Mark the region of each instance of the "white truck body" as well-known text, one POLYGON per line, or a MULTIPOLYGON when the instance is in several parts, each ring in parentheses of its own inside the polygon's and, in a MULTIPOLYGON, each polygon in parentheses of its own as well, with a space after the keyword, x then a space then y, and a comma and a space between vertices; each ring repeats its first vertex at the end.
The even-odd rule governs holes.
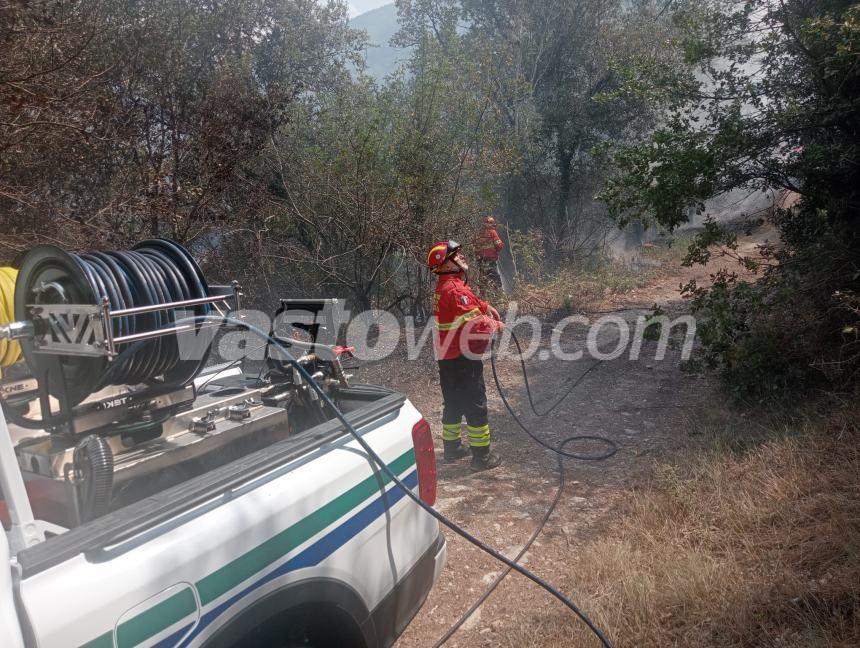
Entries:
MULTIPOLYGON (((389 646, 417 612, 445 563, 446 548, 437 522, 388 481, 337 421, 330 421, 172 488, 11 555, 7 538, 0 533, 0 618, 3 647, 80 648, 268 645, 259 632, 285 633, 278 619, 290 624, 315 624, 283 645, 389 646), (340 643, 325 638, 325 625, 342 623, 340 643)), ((418 493, 418 478, 412 432, 422 415, 402 395, 382 391, 379 400, 347 414, 370 445, 405 483, 418 493)))

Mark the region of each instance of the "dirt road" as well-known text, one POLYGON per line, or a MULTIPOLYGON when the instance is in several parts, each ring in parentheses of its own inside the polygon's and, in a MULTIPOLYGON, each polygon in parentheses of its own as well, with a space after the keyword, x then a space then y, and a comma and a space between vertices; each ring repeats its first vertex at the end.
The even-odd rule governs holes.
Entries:
MULTIPOLYGON (((577 570, 600 567, 578 564, 577 547, 586 539, 605 532, 622 498, 651 473, 656 462, 665 461, 690 443, 686 425, 697 402, 714 393, 713 381, 681 371, 680 347, 670 348, 662 361, 654 358, 657 343, 645 340, 639 359, 631 360, 628 353, 598 365, 551 415, 542 419, 529 415, 518 362, 511 358, 500 361, 500 372, 511 403, 530 427, 552 445, 574 434, 607 436, 618 445, 617 455, 600 463, 565 460, 567 483, 560 505, 522 563, 552 582, 576 577, 577 570)), ((520 550, 554 496, 558 478, 555 457, 528 438, 503 407, 487 366, 486 373, 494 445, 505 461, 499 469, 477 475, 470 473, 467 459, 455 466, 440 464, 438 509, 511 558, 520 550)), ((550 596, 519 575, 509 575, 492 596, 448 642, 448 646, 521 646, 524 632, 534 646, 559 644, 541 642, 541 625, 569 613, 550 596)), ((421 611, 396 645, 400 648, 431 646, 499 573, 501 565, 447 530, 449 564, 421 611)), ((732 261, 717 258, 707 267, 675 269, 648 287, 612 299, 600 309, 623 309, 627 306, 658 303, 673 317, 686 311, 677 286, 694 278, 706 284, 711 273, 732 261)), ((395 364, 375 378, 408 385, 408 395, 432 425, 441 419, 441 403, 434 368, 430 362, 420 371, 395 364)), ((528 370, 539 409, 554 401, 556 395, 594 363, 594 359, 566 362, 556 359, 541 361, 536 357, 528 362, 528 370)), ((567 327, 560 341, 567 351, 584 347, 585 327, 567 327)), ((601 349, 614 348, 618 330, 608 326, 601 338, 601 349)), ((647 310, 634 308, 614 313, 632 323, 647 310)), ((742 251, 751 252, 764 235, 743 241, 742 251)), ((547 344, 554 324, 544 324, 543 338, 547 344)), ((594 451, 599 448, 569 446, 568 450, 594 451)))

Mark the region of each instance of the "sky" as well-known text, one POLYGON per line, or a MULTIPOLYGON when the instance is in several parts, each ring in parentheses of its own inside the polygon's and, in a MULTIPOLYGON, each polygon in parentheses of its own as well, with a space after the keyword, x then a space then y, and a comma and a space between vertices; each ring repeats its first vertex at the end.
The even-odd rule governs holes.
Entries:
POLYGON ((347 4, 349 5, 349 14, 351 18, 384 5, 393 3, 394 0, 349 0, 347 4))

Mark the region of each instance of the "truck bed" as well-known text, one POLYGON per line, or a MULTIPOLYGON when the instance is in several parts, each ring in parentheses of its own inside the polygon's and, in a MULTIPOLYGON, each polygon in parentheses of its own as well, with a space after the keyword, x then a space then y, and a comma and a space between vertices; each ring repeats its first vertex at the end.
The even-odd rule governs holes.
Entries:
MULTIPOLYGON (((25 577, 36 574, 81 553, 101 552, 111 545, 131 538, 166 522, 178 523, 183 514, 207 505, 217 505, 215 499, 301 457, 314 458, 313 453, 336 441, 347 433, 342 424, 335 419, 309 429, 226 464, 215 470, 198 476, 120 509, 19 553, 18 558, 25 577)), ((361 432, 362 427, 396 414, 405 401, 405 395, 375 386, 359 386, 354 389, 355 399, 344 409, 347 420, 361 432)))

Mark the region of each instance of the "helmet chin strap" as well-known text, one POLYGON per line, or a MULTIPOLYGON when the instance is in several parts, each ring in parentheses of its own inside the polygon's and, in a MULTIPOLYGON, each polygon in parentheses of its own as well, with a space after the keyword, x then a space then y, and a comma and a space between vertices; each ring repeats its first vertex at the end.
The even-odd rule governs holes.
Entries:
POLYGON ((466 285, 468 284, 469 280, 468 272, 459 264, 454 263, 458 266, 458 267, 463 275, 463 280, 466 285))
POLYGON ((441 271, 434 272, 437 275, 452 275, 463 274, 464 278, 464 284, 468 284, 469 279, 467 270, 464 268, 452 258, 450 261, 456 265, 459 270, 441 271))

